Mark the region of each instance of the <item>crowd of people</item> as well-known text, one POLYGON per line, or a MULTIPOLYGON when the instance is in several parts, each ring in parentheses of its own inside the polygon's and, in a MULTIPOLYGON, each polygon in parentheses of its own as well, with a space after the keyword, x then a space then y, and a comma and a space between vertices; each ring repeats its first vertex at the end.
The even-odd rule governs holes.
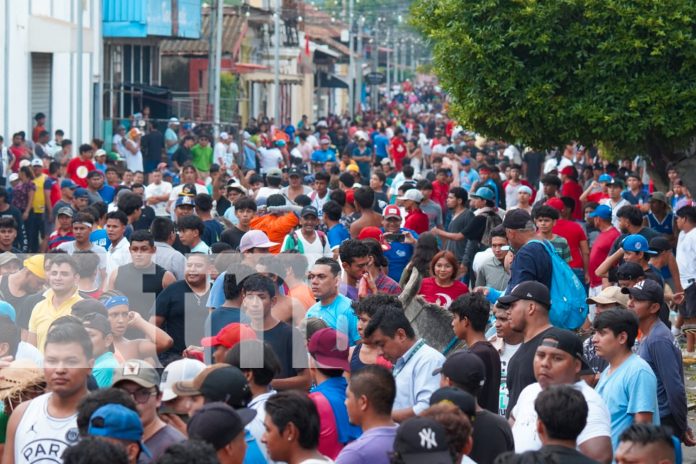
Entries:
POLYGON ((682 447, 696 444, 688 423, 684 362, 696 357, 696 204, 673 168, 668 168, 669 186, 661 191, 652 183, 646 158, 611 162, 596 149, 571 143, 555 151, 540 151, 478 136, 448 118, 443 98, 431 87, 409 88, 379 113, 278 123, 261 116, 242 130, 213 134, 212 128, 168 119, 162 128, 144 112, 118 125, 110 145, 96 139, 75 149, 62 131, 48 132, 44 114, 38 114, 30 137, 17 132, 8 147, 0 146, 0 381, 2 462, 7 464, 62 463, 375 463, 681 463, 682 447), (559 275, 582 288, 579 324, 560 324, 559 275), (423 318, 444 319, 452 324, 436 330, 423 318))

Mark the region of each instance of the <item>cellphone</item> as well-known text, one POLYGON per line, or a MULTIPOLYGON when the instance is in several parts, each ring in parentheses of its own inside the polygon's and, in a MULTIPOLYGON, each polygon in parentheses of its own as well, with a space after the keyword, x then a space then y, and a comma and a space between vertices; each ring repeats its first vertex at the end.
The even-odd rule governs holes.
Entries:
POLYGON ((401 233, 395 233, 391 234, 386 234, 384 235, 384 239, 389 242, 398 242, 403 243, 405 240, 405 234, 401 233))

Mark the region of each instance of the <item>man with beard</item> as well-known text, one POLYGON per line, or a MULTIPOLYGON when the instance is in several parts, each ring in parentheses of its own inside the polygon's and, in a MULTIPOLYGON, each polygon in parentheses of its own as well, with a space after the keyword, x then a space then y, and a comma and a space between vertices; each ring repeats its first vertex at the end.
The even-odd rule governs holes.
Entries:
POLYGON ((17 272, 9 275, 0 277, 0 298, 9 303, 17 310, 17 324, 25 333, 27 329, 32 310, 37 302, 43 298, 40 292, 45 283, 46 275, 44 269, 44 255, 34 255, 29 258, 24 260, 23 268, 17 272))
POLYGON ((45 351, 44 372, 47 393, 21 404, 14 409, 8 424, 6 439, 2 462, 8 464, 26 464, 45 461, 60 462, 65 449, 77 442, 79 437, 77 426, 77 405, 87 394, 87 381, 93 363, 92 344, 85 328, 71 319, 66 318, 52 325, 46 338, 45 351))

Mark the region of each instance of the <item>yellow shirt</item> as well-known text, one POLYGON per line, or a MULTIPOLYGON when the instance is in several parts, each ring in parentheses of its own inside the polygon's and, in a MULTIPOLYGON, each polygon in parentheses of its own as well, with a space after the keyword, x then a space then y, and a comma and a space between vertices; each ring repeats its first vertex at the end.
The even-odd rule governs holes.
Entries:
POLYGON ((36 188, 34 195, 32 206, 33 213, 43 213, 45 210, 46 201, 45 196, 45 191, 44 191, 46 176, 42 174, 42 175, 33 179, 33 183, 35 184, 36 188))
POLYGON ((69 298, 56 308, 53 303, 54 293, 52 289, 45 291, 45 298, 37 303, 34 308, 28 326, 29 332, 36 334, 37 342, 37 347, 43 355, 46 336, 50 325, 57 319, 64 316, 70 315, 72 306, 77 302, 83 299, 77 291, 69 298))

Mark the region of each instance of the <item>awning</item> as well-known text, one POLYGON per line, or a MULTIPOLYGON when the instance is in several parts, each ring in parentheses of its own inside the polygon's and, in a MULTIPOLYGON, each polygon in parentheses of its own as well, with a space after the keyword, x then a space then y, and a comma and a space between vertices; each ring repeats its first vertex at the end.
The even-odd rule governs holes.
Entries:
POLYGON ((315 76, 315 87, 324 88, 343 88, 348 89, 349 87, 348 83, 338 76, 333 74, 322 72, 317 72, 315 76))
MULTIPOLYGON (((162 40, 160 47, 162 56, 172 55, 185 56, 209 56, 209 39, 211 31, 210 16, 204 9, 201 19, 201 39, 197 40, 162 40)), ((225 8, 223 19, 222 51, 233 56, 236 56, 247 29, 247 24, 246 17, 239 15, 236 9, 229 8, 225 8)))
POLYGON ((245 74, 250 73, 256 71, 265 71, 269 69, 269 66, 262 65, 251 63, 242 63, 238 62, 233 65, 233 71, 239 74, 245 74))
MULTIPOLYGON (((242 79, 248 82, 269 84, 267 83, 274 83, 274 73, 272 72, 257 71, 239 75, 242 79)), ((279 74, 279 80, 281 84, 302 85, 303 83, 303 76, 296 74, 279 74)))

